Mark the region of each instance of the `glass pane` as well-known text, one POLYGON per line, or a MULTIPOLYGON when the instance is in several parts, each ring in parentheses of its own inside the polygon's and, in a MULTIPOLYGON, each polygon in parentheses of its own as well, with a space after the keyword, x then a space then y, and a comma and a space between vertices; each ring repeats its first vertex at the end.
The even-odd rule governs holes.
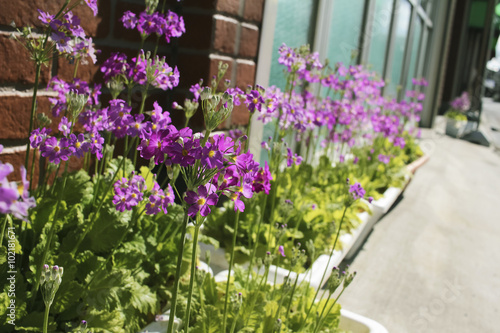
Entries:
MULTIPOLYGON (((285 73, 286 69, 283 65, 278 64, 278 60, 279 56, 278 51, 279 47, 284 43, 288 46, 295 48, 305 44, 312 44, 313 35, 315 26, 316 0, 279 0, 273 43, 272 60, 269 82, 269 86, 274 85, 284 90, 286 85, 285 73)), ((275 122, 264 124, 262 140, 266 141, 269 136, 274 136, 275 122)), ((266 150, 261 150, 260 163, 263 164, 268 158, 268 154, 266 150)))
POLYGON ((283 72, 285 66, 278 64, 278 60, 279 56, 278 51, 279 47, 284 43, 291 47, 298 47, 304 44, 311 44, 314 29, 315 5, 315 0, 279 0, 277 13, 273 46, 272 61, 269 85, 275 85, 284 90, 286 82, 283 72))
POLYGON ((365 0, 355 0, 351 1, 337 0, 333 3, 332 15, 329 33, 329 43, 327 57, 332 65, 338 62, 341 62, 347 65, 352 63, 351 58, 352 51, 358 50, 360 34, 362 29, 362 23, 365 4, 365 0))
POLYGON ((397 15, 397 20, 395 28, 393 55, 388 87, 385 94, 396 97, 397 86, 400 85, 401 75, 403 68, 403 64, 406 44, 412 8, 410 3, 406 0, 400 0, 397 15))
POLYGON ((376 0, 374 16, 370 43, 369 46, 368 64, 371 65, 373 70, 374 70, 382 76, 383 73, 386 55, 386 50, 389 36, 392 13, 393 0, 376 0))
POLYGON ((416 68, 420 47, 419 49, 421 39, 422 27, 422 20, 417 18, 416 23, 414 30, 411 53, 411 57, 410 61, 409 70, 407 77, 407 89, 410 90, 412 89, 412 84, 411 79, 418 76, 416 73, 416 68))

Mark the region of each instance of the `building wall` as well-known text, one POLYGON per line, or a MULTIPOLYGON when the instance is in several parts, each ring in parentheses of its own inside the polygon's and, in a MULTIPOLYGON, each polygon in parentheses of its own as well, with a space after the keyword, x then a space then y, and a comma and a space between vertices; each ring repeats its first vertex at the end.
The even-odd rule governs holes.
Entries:
MULTIPOLYGON (((229 67, 226 78, 232 80, 233 84, 243 89, 255 83, 255 72, 264 0, 185 0, 178 2, 174 0, 167 0, 167 7, 185 18, 186 34, 168 44, 161 43, 158 52, 160 56, 165 55, 170 66, 178 66, 181 76, 179 86, 171 92, 153 91, 152 96, 148 98, 147 107, 157 100, 164 109, 169 110, 173 100, 181 103, 187 95, 189 87, 201 78, 208 84, 211 77, 216 74, 219 60, 228 63, 229 67)), ((18 27, 39 25, 37 8, 53 13, 57 12, 65 0, 0 0, 0 143, 6 148, 0 156, 0 160, 17 166, 24 164, 25 146, 27 142, 32 95, 35 78, 35 66, 28 58, 28 53, 21 44, 9 37, 17 32, 11 25, 12 21, 18 27)), ((96 48, 101 50, 96 65, 79 65, 77 77, 87 81, 99 82, 102 78, 98 67, 113 52, 121 51, 131 56, 135 55, 140 46, 140 38, 137 32, 124 29, 118 20, 127 9, 139 14, 144 8, 144 0, 98 0, 99 12, 98 17, 93 17, 91 10, 84 5, 76 7, 73 12, 81 18, 82 26, 88 35, 92 37, 96 48)), ((37 101, 37 112, 50 113, 50 103, 48 98, 54 94, 44 88, 54 75, 69 81, 72 77, 74 67, 61 57, 42 69, 39 91, 37 101)), ((248 124, 248 112, 239 107, 227 122, 226 127, 248 124)), ((150 37, 143 46, 147 50, 154 50, 154 38, 150 37)), ((194 127, 202 127, 201 111, 193 119, 194 127)), ((172 111, 172 118, 180 124, 182 121, 183 115, 172 111)), ((71 167, 76 168, 80 165, 74 160, 71 167)), ((19 172, 14 176, 19 178, 19 172)))

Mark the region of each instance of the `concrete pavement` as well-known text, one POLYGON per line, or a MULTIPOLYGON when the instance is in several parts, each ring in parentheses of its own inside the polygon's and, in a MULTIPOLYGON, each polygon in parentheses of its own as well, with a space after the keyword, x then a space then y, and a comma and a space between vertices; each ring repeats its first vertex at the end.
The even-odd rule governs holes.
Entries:
MULTIPOLYGON (((434 130, 424 130, 421 146, 431 156, 429 162, 420 168, 404 193, 401 201, 377 224, 361 250, 351 263, 351 269, 357 271, 358 275, 339 301, 344 308, 376 320, 385 326, 391 333, 418 332, 452 332, 456 333, 483 332, 500 332, 500 155, 492 149, 444 136, 444 122, 434 130)), ((492 107, 500 116, 500 102, 492 107)), ((487 112, 490 118, 493 113, 487 112)))

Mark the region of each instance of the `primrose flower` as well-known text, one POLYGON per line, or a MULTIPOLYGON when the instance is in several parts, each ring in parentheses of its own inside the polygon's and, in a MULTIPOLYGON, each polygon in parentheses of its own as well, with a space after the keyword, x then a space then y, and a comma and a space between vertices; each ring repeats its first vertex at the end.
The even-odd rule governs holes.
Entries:
POLYGON ((97 0, 84 0, 87 5, 92 11, 94 16, 96 16, 98 12, 97 4, 97 0))
POLYGON ((302 157, 297 154, 292 154, 292 152, 290 148, 287 148, 287 166, 290 167, 294 164, 296 165, 300 165, 302 161, 302 157))
POLYGON ((349 190, 349 194, 350 192, 354 200, 360 199, 363 198, 366 192, 363 188, 360 183, 355 183, 354 185, 350 185, 349 190))
MULTIPOLYGON (((28 211, 31 208, 36 206, 36 202, 34 198, 29 196, 28 187, 29 189, 29 183, 26 178, 27 174, 26 169, 21 165, 21 183, 11 182, 7 181, 7 176, 15 170, 10 163, 2 163, 0 160, 0 213, 5 214, 11 214, 15 217, 22 220, 27 221, 28 211)), ((3 150, 3 146, 0 144, 0 154, 3 150)))
POLYGON ((205 185, 200 185, 197 190, 197 192, 191 191, 187 191, 185 196, 185 200, 190 206, 188 209, 188 215, 193 218, 195 217, 198 212, 199 212, 201 216, 207 216, 211 211, 209 205, 213 206, 217 204, 218 198, 209 184, 205 185))
POLYGON ((385 155, 381 154, 378 155, 378 160, 383 163, 386 164, 388 164, 390 161, 390 156, 385 155))
POLYGON ((59 131, 63 133, 63 135, 67 137, 69 134, 71 129, 72 123, 73 122, 67 121, 69 120, 65 117, 62 117, 58 127, 59 131))
POLYGON ((247 105, 249 111, 252 113, 256 110, 261 111, 262 109, 262 104, 264 103, 264 99, 260 96, 260 94, 257 90, 253 90, 248 94, 246 95, 246 99, 244 103, 247 105))
POLYGON ((281 244, 278 249, 278 251, 282 257, 286 257, 285 253, 284 248, 281 244))
POLYGON ((122 22, 125 28, 130 29, 134 29, 136 26, 138 21, 135 13, 133 13, 130 11, 126 11, 123 15, 121 19, 122 22))

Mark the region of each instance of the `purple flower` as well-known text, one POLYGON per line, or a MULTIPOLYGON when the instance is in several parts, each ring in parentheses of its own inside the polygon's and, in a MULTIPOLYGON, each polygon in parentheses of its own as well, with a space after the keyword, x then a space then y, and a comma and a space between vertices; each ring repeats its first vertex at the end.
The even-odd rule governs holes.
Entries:
POLYGON ((302 161, 302 157, 296 154, 292 154, 292 152, 290 148, 287 148, 287 166, 290 167, 294 164, 296 165, 300 165, 302 161))
POLYGON ((71 53, 73 49, 71 45, 69 43, 71 40, 71 38, 66 36, 65 34, 58 31, 56 31, 51 34, 51 37, 54 41, 56 43, 56 47, 59 52, 64 53, 71 53))
POLYGON ((216 146, 213 146, 210 142, 206 142, 208 143, 202 148, 202 152, 201 161, 203 164, 208 166, 208 168, 222 168, 223 166, 223 154, 218 150, 216 146))
POLYGON ((349 194, 350 192, 354 200, 360 199, 363 198, 366 192, 362 187, 360 183, 355 183, 354 185, 350 185, 349 190, 349 194))
POLYGON ((136 14, 135 14, 130 11, 126 11, 123 15, 121 19, 122 22, 125 28, 130 29, 134 29, 136 26, 138 21, 137 20, 136 14))
POLYGON ((33 130, 29 138, 31 147, 34 148, 39 148, 40 146, 44 141, 47 137, 51 130, 50 128, 43 128, 41 129, 42 130, 38 129, 33 130))
POLYGON ((281 244, 278 248, 278 251, 282 257, 286 257, 285 253, 284 248, 281 244))
POLYGON ((218 196, 213 191, 209 191, 210 185, 208 184, 206 185, 200 185, 197 190, 197 192, 191 191, 186 192, 185 200, 190 206, 188 209, 188 215, 193 218, 194 218, 199 211, 201 216, 207 216, 211 211, 208 205, 216 205, 218 200, 218 196))
POLYGON ((48 25, 49 24, 54 20, 55 16, 56 15, 51 15, 46 12, 44 12, 39 9, 37 9, 40 15, 38 17, 39 20, 43 23, 48 25))
POLYGON ((43 157, 48 157, 50 163, 59 164, 61 160, 67 161, 71 155, 71 151, 68 149, 68 141, 66 138, 62 138, 58 141, 56 137, 48 137, 40 147, 40 150, 43 157))
MULTIPOLYGON (((0 213, 7 214, 11 214, 17 218, 27 221, 28 209, 36 206, 36 202, 34 198, 29 196, 28 187, 29 189, 29 183, 26 178, 27 173, 25 168, 21 165, 21 182, 19 186, 16 182, 9 182, 6 177, 15 170, 12 165, 8 163, 5 164, 0 161, 0 213)), ((3 146, 0 144, 0 154, 3 150, 3 146)))
POLYGON ((67 118, 66 117, 62 117, 60 122, 58 126, 59 131, 63 133, 63 135, 67 137, 69 134, 71 130, 72 122, 69 122, 67 118))
POLYGON ((252 113, 256 110, 261 111, 262 109, 262 104, 264 103, 264 99, 262 98, 257 90, 253 90, 248 94, 246 95, 246 99, 244 103, 247 105, 249 111, 252 113))
POLYGON ((73 155, 79 158, 82 158, 84 154, 90 150, 90 143, 85 140, 84 136, 85 135, 81 133, 76 136, 75 134, 71 134, 69 140, 69 146, 72 151, 73 155))
POLYGON ((85 2, 87 5, 92 11, 94 16, 96 16, 98 12, 97 4, 97 0, 85 0, 85 2))
POLYGON ((381 154, 378 155, 378 160, 383 163, 386 164, 388 164, 390 161, 390 156, 385 155, 381 154))
POLYGON ((141 202, 143 198, 143 193, 146 189, 145 181, 142 176, 135 175, 129 180, 123 178, 114 183, 114 191, 113 204, 115 204, 118 211, 122 212, 126 210, 130 210, 141 202))

